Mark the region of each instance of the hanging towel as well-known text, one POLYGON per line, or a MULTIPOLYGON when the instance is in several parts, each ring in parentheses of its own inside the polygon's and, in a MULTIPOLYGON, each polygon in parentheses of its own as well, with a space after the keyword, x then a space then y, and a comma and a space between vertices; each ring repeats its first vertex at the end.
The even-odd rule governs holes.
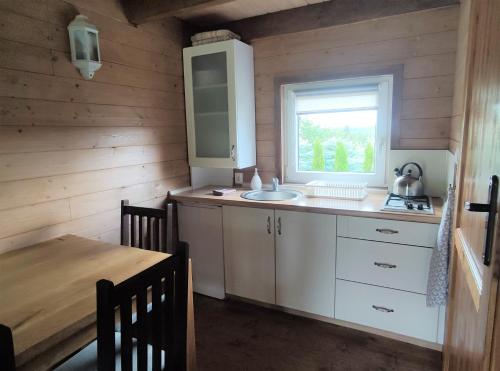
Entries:
POLYGON ((455 203, 455 189, 449 186, 447 200, 443 207, 443 213, 438 232, 437 241, 437 246, 433 249, 430 266, 427 289, 427 306, 445 305, 447 301, 448 287, 448 279, 449 257, 451 245, 453 211, 455 203))

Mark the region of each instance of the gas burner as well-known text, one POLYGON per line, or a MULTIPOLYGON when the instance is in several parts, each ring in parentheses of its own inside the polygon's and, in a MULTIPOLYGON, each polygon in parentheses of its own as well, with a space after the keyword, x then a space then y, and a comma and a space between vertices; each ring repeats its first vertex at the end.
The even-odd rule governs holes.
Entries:
POLYGON ((424 214, 434 214, 434 211, 431 198, 425 195, 423 196, 402 196, 392 193, 387 196, 382 210, 387 211, 392 211, 409 213, 424 214))

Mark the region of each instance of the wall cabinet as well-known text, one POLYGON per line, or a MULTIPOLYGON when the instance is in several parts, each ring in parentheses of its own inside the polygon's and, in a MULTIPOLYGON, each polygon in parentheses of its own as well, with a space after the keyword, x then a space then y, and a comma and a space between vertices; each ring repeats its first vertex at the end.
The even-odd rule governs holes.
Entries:
POLYGON ((336 220, 336 216, 298 212, 275 210, 276 230, 276 304, 285 307, 333 318, 334 314, 336 220))
POLYGON ((229 168, 243 168, 254 166, 256 162, 255 119, 253 51, 251 46, 236 40, 229 40, 220 42, 185 48, 183 51, 186 112, 189 162, 191 166, 202 167, 229 168))
POLYGON ((224 257, 226 293, 267 303, 275 304, 275 260, 274 237, 274 210, 241 207, 223 206, 224 257))

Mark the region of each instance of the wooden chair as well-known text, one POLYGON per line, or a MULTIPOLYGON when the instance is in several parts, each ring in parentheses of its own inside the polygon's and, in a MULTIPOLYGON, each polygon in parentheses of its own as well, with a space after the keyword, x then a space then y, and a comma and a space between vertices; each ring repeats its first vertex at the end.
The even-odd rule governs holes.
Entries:
POLYGON ((0 325, 0 370, 5 371, 15 371, 16 367, 15 366, 15 358, 13 342, 12 333, 10 328, 4 325, 0 325))
POLYGON ((107 280, 97 281, 97 340, 55 369, 59 371, 90 370, 108 371, 115 370, 135 370, 142 371, 149 370, 186 371, 186 363, 188 272, 188 245, 180 241, 176 254, 171 256, 142 272, 116 285, 107 280), (119 309, 121 332, 115 332, 115 311, 119 309), (138 314, 134 323, 132 319, 134 298, 138 314), (151 293, 152 301, 148 312, 148 293, 151 293))
POLYGON ((150 208, 130 206, 128 200, 121 200, 121 244, 148 250, 167 252, 169 246, 171 252, 175 253, 178 240, 177 203, 171 199, 169 194, 165 203, 165 209, 150 208), (169 230, 169 221, 168 212, 170 204, 172 211, 171 215, 172 219, 170 232, 171 232, 170 243, 168 238, 169 230))

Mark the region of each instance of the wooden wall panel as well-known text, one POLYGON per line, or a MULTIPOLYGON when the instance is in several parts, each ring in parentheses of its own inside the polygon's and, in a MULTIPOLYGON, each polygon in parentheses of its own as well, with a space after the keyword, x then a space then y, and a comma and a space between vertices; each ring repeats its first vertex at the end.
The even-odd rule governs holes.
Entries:
POLYGON ((469 34, 471 6, 471 0, 462 0, 460 10, 458 33, 458 43, 456 63, 455 86, 455 90, 453 104, 453 114, 451 122, 449 148, 454 153, 460 153, 464 123, 463 123, 465 111, 466 87, 466 81, 468 64, 467 57, 467 52, 469 45, 469 34))
POLYGON ((143 107, 119 106, 113 105, 64 102, 30 99, 19 99, 8 97, 0 97, 0 126, 15 125, 44 126, 185 126, 185 112, 183 106, 170 109, 143 107))
MULTIPOLYGON (((459 6, 450 6, 320 29, 251 40, 255 56, 255 74, 257 139, 257 162, 264 172, 264 182, 280 172, 276 168, 276 128, 281 124, 275 122, 279 108, 275 106, 275 81, 300 76, 311 76, 311 80, 321 75, 361 74, 365 71, 403 66, 403 101, 401 109, 401 124, 393 133, 394 148, 403 149, 447 149, 450 135, 450 125, 455 77, 455 67, 459 6)), ((246 171, 245 182, 251 178, 251 171, 246 171)))
POLYGON ((2 40, 0 44, 0 252, 28 245, 67 233, 119 243, 119 200, 126 197, 134 204, 160 206, 169 190, 189 185, 187 160, 182 71, 183 27, 178 20, 169 19, 136 27, 128 23, 118 0, 6 0, 0 2, 0 29, 2 40), (104 64, 91 81, 85 81, 70 62, 67 25, 77 13, 85 14, 100 30, 101 52, 104 64))

